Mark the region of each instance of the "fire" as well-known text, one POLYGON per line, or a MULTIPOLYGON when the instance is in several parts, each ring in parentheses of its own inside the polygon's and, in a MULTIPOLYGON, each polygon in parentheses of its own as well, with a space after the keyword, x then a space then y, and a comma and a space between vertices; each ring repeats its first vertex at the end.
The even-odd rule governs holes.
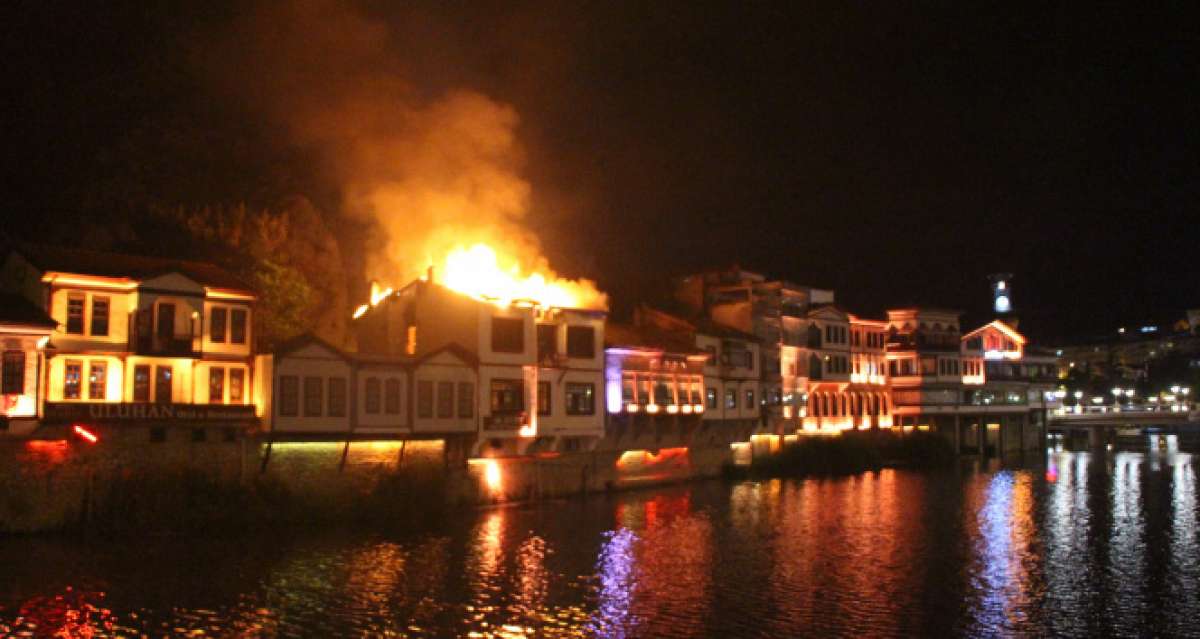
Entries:
POLYGON ((367 312, 370 308, 375 306, 394 292, 393 288, 380 286, 377 282, 372 281, 371 286, 370 299, 369 304, 360 305, 353 314, 353 318, 357 319, 367 312))
MULTIPOLYGON (((492 247, 482 242, 467 247, 460 244, 450 251, 439 265, 435 264, 429 269, 438 284, 455 291, 502 307, 522 303, 546 307, 607 310, 607 299, 590 280, 569 280, 557 277, 550 269, 525 273, 516 259, 503 257, 492 247)), ((395 289, 372 282, 369 303, 360 305, 353 313, 353 318, 358 319, 393 293, 395 289)), ((420 278, 427 279, 428 273, 420 278)))
POLYGON ((515 259, 502 259, 491 246, 479 243, 469 247, 457 246, 446 257, 440 269, 435 268, 434 273, 440 284, 458 292, 504 306, 520 301, 528 301, 544 307, 605 309, 607 298, 588 280, 575 281, 558 278, 551 272, 524 273, 515 259))

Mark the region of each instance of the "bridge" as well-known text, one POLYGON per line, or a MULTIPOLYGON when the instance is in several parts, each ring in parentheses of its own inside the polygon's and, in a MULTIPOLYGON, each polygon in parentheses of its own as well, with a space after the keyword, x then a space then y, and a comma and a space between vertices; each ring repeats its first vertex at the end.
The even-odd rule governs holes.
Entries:
POLYGON ((1115 443, 1123 439, 1133 439, 1152 434, 1176 435, 1178 441, 1185 441, 1189 443, 1200 443, 1200 411, 1193 407, 1188 410, 1139 409, 1135 408, 1115 411, 1107 407, 1090 407, 1082 412, 1051 412, 1047 417, 1047 431, 1052 434, 1057 433, 1066 441, 1080 443, 1086 438, 1087 445, 1093 448, 1115 443))

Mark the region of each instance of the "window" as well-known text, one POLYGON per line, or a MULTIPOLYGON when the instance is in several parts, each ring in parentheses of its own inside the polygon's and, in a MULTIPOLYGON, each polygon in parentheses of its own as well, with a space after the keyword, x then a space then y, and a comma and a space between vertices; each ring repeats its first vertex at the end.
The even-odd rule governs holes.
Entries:
POLYGON ((323 378, 306 376, 304 379, 304 413, 305 417, 317 416, 321 416, 323 412, 323 378))
POLYGON ((454 388, 454 383, 449 381, 438 382, 437 393, 437 418, 453 418, 454 398, 453 400, 454 388))
POLYGON ((89 400, 100 400, 102 401, 106 399, 106 377, 107 367, 105 362, 101 361, 93 361, 89 363, 88 396, 89 400))
POLYGON ((706 389, 706 404, 708 409, 714 410, 718 408, 717 401, 717 392, 716 388, 710 387, 706 389))
POLYGON ((425 380, 418 381, 417 396, 417 416, 421 418, 433 418, 433 399, 434 389, 433 382, 425 380))
POLYGON ((576 358, 585 358, 590 359, 595 357, 595 332, 593 327, 587 326, 569 326, 567 329, 567 353, 569 357, 576 358))
POLYGON ((523 381, 516 379, 492 379, 490 390, 490 405, 492 413, 515 413, 525 410, 524 402, 523 381))
POLYGON ((673 404, 673 393, 669 378, 660 377, 655 380, 654 389, 654 403, 660 405, 673 404))
POLYGON ((110 302, 108 297, 101 297, 97 296, 92 298, 92 310, 90 332, 92 336, 107 336, 109 332, 109 310, 110 302))
POLYGON ((279 415, 284 416, 296 416, 298 413, 298 377, 291 375, 286 375, 279 378, 279 415))
POLYGON ((248 313, 246 309, 239 309, 235 308, 230 311, 230 342, 233 344, 246 344, 247 317, 248 313))
POLYGON ((229 402, 232 404, 240 404, 244 403, 244 392, 245 370, 238 368, 231 368, 229 371, 229 402))
POLYGON ((22 394, 24 390, 26 369, 26 357, 24 351, 10 350, 3 353, 2 394, 22 394))
POLYGON ((538 415, 550 415, 552 411, 551 385, 550 382, 538 382, 537 391, 537 395, 538 415))
POLYGON ((214 307, 211 309, 210 324, 210 341, 216 343, 224 343, 226 340, 227 314, 227 309, 223 307, 214 307))
POLYGON ((159 403, 170 403, 172 400, 172 389, 173 371, 170 366, 157 366, 155 372, 156 377, 155 382, 155 401, 159 403))
POLYGON ((366 379, 365 388, 365 397, 364 406, 366 414, 379 414, 381 405, 381 387, 380 380, 374 376, 366 379))
POLYGON ((134 367, 133 394, 133 398, 135 402, 146 402, 150 401, 150 367, 147 365, 138 365, 134 367))
POLYGON ((469 382, 458 382, 457 411, 458 418, 473 418, 474 394, 473 384, 469 382))
POLYGON ((493 317, 491 321, 492 334, 491 339, 491 347, 494 352, 513 353, 520 353, 524 351, 524 321, 520 318, 513 318, 493 317))
POLYGON ((81 387, 82 362, 75 360, 69 360, 65 363, 64 370, 64 376, 63 399, 80 399, 81 387))
POLYGON ((388 378, 385 383, 384 411, 388 414, 398 414, 400 411, 401 395, 401 386, 398 378, 388 378))
POLYGON ((209 378, 209 403, 218 404, 223 403, 224 397, 225 369, 220 367, 211 367, 209 378))
POLYGON ((343 417, 346 415, 347 393, 347 382, 345 377, 330 377, 328 380, 328 415, 332 417, 343 417))
POLYGON ((736 389, 730 388, 725 390, 725 405, 726 409, 737 409, 737 396, 736 389))
POLYGON ((745 407, 752 409, 755 407, 755 391, 751 389, 747 389, 745 392, 745 407))
POLYGON ((537 327, 537 354, 539 361, 557 354, 557 344, 556 340, 557 332, 557 326, 550 324, 539 324, 537 327))
POLYGON ((691 384, 690 400, 692 404, 700 405, 701 401, 701 384, 695 382, 691 384))
POLYGON ((565 388, 565 406, 567 415, 591 415, 595 413, 595 391, 594 384, 586 383, 566 383, 565 388))
POLYGON ((170 303, 160 303, 158 306, 156 333, 158 337, 166 339, 173 339, 175 332, 174 321, 175 323, 175 305, 170 303))
POLYGON ((85 299, 83 296, 73 296, 68 297, 67 308, 67 314, 66 333, 83 335, 83 323, 85 299))

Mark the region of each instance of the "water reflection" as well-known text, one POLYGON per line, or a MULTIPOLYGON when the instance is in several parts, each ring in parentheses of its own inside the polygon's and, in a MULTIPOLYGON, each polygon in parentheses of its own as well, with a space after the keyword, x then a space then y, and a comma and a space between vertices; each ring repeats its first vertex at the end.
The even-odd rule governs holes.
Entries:
POLYGON ((406 636, 930 636, 1188 634, 1200 610, 1200 537, 1195 458, 1170 451, 1151 454, 1049 453, 1044 463, 1005 468, 992 465, 931 474, 889 470, 842 478, 699 484, 534 506, 480 511, 418 535, 374 536, 349 531, 317 537, 241 539, 236 541, 162 540, 113 546, 26 539, 0 540, 0 635, 29 635, 406 636))

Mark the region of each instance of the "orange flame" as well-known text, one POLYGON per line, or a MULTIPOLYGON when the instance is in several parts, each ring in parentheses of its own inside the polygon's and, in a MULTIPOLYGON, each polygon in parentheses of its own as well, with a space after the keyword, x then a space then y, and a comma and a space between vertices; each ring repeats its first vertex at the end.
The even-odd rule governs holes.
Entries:
POLYGON ((502 306, 525 301, 546 307, 598 309, 606 309, 607 299, 589 280, 567 280, 556 277, 552 271, 524 273, 515 258, 502 258, 490 245, 478 243, 469 247, 459 246, 450 251, 443 261, 440 269, 434 268, 434 276, 440 284, 455 291, 502 306))

